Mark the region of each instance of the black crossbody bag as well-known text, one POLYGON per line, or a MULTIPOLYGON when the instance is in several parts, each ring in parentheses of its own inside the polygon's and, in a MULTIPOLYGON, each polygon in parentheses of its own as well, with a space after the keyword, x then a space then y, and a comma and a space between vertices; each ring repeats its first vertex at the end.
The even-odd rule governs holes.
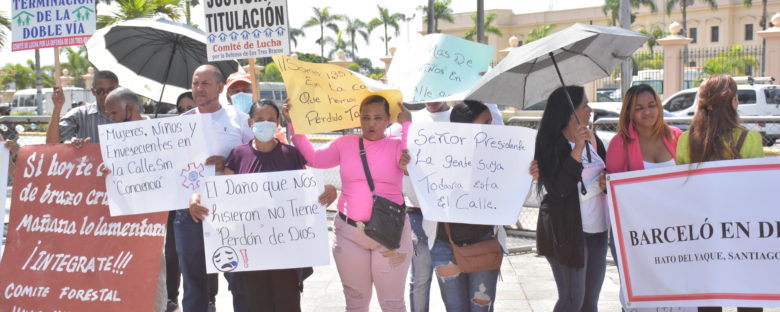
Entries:
POLYGON ((390 250, 400 248, 400 242, 405 221, 405 211, 406 209, 404 204, 399 205, 388 199, 375 194, 375 190, 373 180, 367 163, 366 154, 362 138, 359 139, 360 154, 366 178, 372 193, 373 204, 371 217, 368 223, 364 227, 363 231, 369 237, 375 240, 390 250))

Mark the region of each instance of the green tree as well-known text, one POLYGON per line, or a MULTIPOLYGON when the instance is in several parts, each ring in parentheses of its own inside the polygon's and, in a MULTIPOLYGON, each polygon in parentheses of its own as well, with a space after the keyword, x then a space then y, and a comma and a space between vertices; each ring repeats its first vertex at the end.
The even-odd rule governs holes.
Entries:
MULTIPOLYGON (((611 19, 609 21, 610 26, 614 26, 619 24, 618 21, 619 17, 620 3, 621 0, 604 0, 605 4, 602 7, 602 12, 611 19)), ((630 7, 633 9, 638 9, 642 6, 649 7, 651 10, 651 12, 657 12, 657 7, 654 0, 630 0, 630 7)), ((630 20, 633 25, 634 19, 635 21, 636 16, 632 11, 630 20)))
POLYGON ((658 44, 657 40, 662 38, 666 35, 662 28, 657 25, 653 25, 650 29, 640 29, 639 32, 649 37, 646 43, 650 51, 650 55, 654 53, 653 48, 658 44))
POLYGON ((67 53, 67 62, 61 64, 62 68, 67 69, 70 75, 74 77, 75 81, 74 85, 87 88, 90 86, 84 86, 84 82, 82 75, 87 74, 88 67, 90 66, 90 63, 86 57, 86 49, 83 45, 78 47, 78 51, 70 47, 65 47, 60 53, 67 53))
POLYGON ((3 28, 7 29, 10 33, 11 29, 11 22, 4 11, 0 11, 0 49, 3 49, 5 47, 5 43, 7 39, 7 36, 5 31, 3 28))
MULTIPOLYGON (((762 4, 762 14, 761 18, 759 22, 762 28, 762 30, 766 30, 767 28, 767 18, 768 20, 767 12, 768 0, 761 0, 762 4)), ((748 7, 752 7, 752 0, 743 0, 743 2, 744 6, 748 7)))
POLYGON ((637 70, 656 69, 663 69, 663 54, 656 54, 649 52, 640 52, 635 54, 632 59, 634 63, 632 67, 637 70))
MULTIPOLYGON (((441 0, 443 1, 436 0, 434 3, 433 17, 434 19, 434 31, 437 33, 441 32, 438 27, 440 19, 450 23, 454 23, 454 19, 452 15, 453 11, 450 7, 452 0, 441 0)), ((418 6, 418 9, 422 11, 423 15, 423 20, 426 21, 428 20, 427 12, 428 14, 428 5, 418 6)))
POLYGON ((388 9, 377 5, 379 13, 379 17, 373 19, 369 22, 368 27, 369 33, 381 25, 384 29, 384 36, 380 36, 380 40, 382 40, 385 44, 385 55, 387 55, 389 50, 388 46, 389 42, 392 38, 388 34, 388 25, 394 29, 394 35, 397 36, 400 34, 398 22, 404 19, 406 15, 399 13, 395 13, 391 14, 388 9))
POLYGON ((119 3, 119 11, 110 15, 98 15, 96 25, 98 29, 118 22, 139 18, 150 18, 156 15, 163 15, 173 20, 177 20, 181 17, 180 10, 180 0, 111 0, 119 3))
POLYGON ((533 29, 529 32, 528 39, 523 43, 529 43, 545 37, 549 35, 554 28, 555 30, 556 24, 550 24, 548 25, 544 25, 537 27, 533 29))
MULTIPOLYGON (((490 33, 499 36, 504 36, 500 30, 497 26, 491 24, 495 21, 497 15, 495 12, 491 12, 485 17, 484 22, 484 29, 485 33, 490 33)), ((473 24, 472 28, 465 33, 464 38, 468 40, 474 40, 477 32, 477 18, 476 13, 472 13, 471 17, 473 24)), ((485 37, 484 40, 487 41, 487 37, 485 37)))
POLYGON ((293 53, 297 55, 299 60, 312 63, 323 63, 328 62, 326 61, 328 60, 321 56, 314 54, 310 53, 297 52, 293 53))
POLYGON ((351 53, 347 50, 348 44, 344 39, 343 41, 343 35, 344 31, 342 30, 337 33, 337 35, 335 39, 330 38, 326 38, 326 42, 332 44, 333 48, 329 51, 328 56, 328 58, 333 59, 333 55, 339 50, 345 51, 345 55, 351 53))
POLYGON ((357 43, 357 37, 359 36, 363 38, 364 42, 369 43, 369 35, 367 31, 368 25, 359 19, 352 19, 346 16, 344 19, 345 24, 345 28, 344 30, 349 38, 348 45, 350 49, 349 51, 351 59, 356 59, 357 43))
POLYGON ((289 29, 289 36, 290 40, 294 45, 297 49, 297 37, 305 37, 305 34, 303 30, 299 28, 295 28, 291 27, 289 29))
POLYGON ((0 77, 0 85, 4 86, 9 84, 14 83, 17 90, 29 88, 35 85, 35 72, 26 65, 20 64, 8 63, 0 69, 2 72, 6 73, 0 77))
MULTIPOLYGON (((670 16, 674 9, 675 5, 679 4, 681 10, 682 16, 682 35, 687 37, 687 10, 688 2, 693 0, 666 0, 665 4, 666 10, 666 14, 670 16)), ((709 5, 712 10, 717 10, 717 0, 701 0, 709 5)))
POLYGON ((755 68, 758 64, 758 60, 753 56, 746 55, 744 49, 741 45, 733 45, 730 49, 719 54, 713 58, 706 60, 703 65, 702 72, 709 75, 720 74, 720 73, 729 74, 733 76, 742 76, 746 75, 746 71, 748 66, 755 68))
POLYGON ((281 73, 278 67, 274 62, 271 62, 266 65, 265 66, 263 74, 259 76, 261 76, 260 80, 266 82, 281 82, 283 81, 281 73))
POLYGON ((334 14, 330 14, 330 7, 325 7, 321 9, 316 7, 312 8, 314 15, 310 19, 305 22, 302 28, 307 28, 315 26, 320 26, 320 37, 315 42, 321 46, 321 53, 320 55, 323 60, 325 59, 324 54, 324 48, 326 41, 326 37, 324 31, 326 27, 330 29, 335 33, 339 33, 339 27, 334 22, 344 19, 342 15, 334 14))

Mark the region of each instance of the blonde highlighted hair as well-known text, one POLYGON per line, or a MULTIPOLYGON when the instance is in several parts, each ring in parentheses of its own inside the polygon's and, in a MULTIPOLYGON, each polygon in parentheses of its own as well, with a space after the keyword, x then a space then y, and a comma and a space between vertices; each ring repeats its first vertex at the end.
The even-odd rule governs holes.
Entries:
POLYGON ((651 134, 653 138, 671 138, 672 135, 670 130, 663 117, 663 110, 659 96, 652 87, 646 84, 641 84, 630 87, 623 97, 623 102, 617 127, 618 134, 627 142, 632 141, 629 132, 629 126, 632 121, 632 117, 636 109, 636 104, 639 95, 646 92, 652 95, 657 106, 657 119, 651 130, 651 134))

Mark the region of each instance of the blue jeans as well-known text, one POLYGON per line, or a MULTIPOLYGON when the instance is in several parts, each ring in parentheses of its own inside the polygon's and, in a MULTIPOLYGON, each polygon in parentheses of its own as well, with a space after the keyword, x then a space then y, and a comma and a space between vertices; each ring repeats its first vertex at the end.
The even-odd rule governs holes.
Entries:
MULTIPOLYGON (((213 301, 218 289, 218 274, 206 274, 205 253, 202 224, 193 220, 187 209, 177 210, 174 222, 176 249, 179 259, 179 264, 182 275, 184 287, 184 293, 182 301, 183 310, 190 312, 207 312, 209 303, 213 301)), ((242 304, 243 300, 238 288, 229 284, 235 284, 232 280, 233 276, 226 273, 225 277, 228 281, 230 289, 233 295, 234 312, 246 311, 242 304)))
POLYGON ((430 289, 433 267, 430 250, 428 246, 428 239, 422 227, 423 215, 418 213, 409 213, 408 215, 413 235, 413 246, 414 254, 411 263, 411 274, 409 287, 410 295, 410 307, 412 312, 427 312, 429 308, 430 289))
MULTIPOLYGON (((453 275, 449 269, 445 274, 442 268, 448 265, 453 265, 455 262, 451 246, 449 242, 442 241, 437 239, 431 251, 431 256, 436 272, 438 282, 440 287, 441 295, 447 311, 493 311, 499 270, 490 270, 467 273, 463 273, 456 270, 453 275)), ((492 238, 492 233, 485 236, 485 240, 492 238)))
POLYGON ((599 233, 584 233, 585 242, 584 249, 584 268, 573 268, 569 266, 563 265, 556 259, 552 257, 546 257, 552 269, 558 292, 558 299, 553 311, 558 312, 563 312, 578 311, 585 312, 598 311, 598 301, 601 288, 605 277, 606 267, 607 237, 607 231, 599 233))

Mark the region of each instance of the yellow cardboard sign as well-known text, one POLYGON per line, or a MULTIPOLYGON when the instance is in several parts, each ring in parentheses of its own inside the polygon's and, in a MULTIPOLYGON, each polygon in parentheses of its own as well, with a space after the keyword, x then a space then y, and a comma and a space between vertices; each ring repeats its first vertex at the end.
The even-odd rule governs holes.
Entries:
POLYGON ((288 97, 292 105, 290 113, 295 128, 295 132, 299 134, 309 134, 327 132, 358 127, 360 126, 359 104, 367 95, 382 95, 390 104, 391 123, 395 121, 400 110, 397 104, 402 102, 402 96, 399 90, 385 90, 374 92, 369 91, 364 82, 357 76, 347 69, 337 65, 312 63, 306 62, 288 56, 278 55, 272 58, 279 68, 283 78, 288 97))

